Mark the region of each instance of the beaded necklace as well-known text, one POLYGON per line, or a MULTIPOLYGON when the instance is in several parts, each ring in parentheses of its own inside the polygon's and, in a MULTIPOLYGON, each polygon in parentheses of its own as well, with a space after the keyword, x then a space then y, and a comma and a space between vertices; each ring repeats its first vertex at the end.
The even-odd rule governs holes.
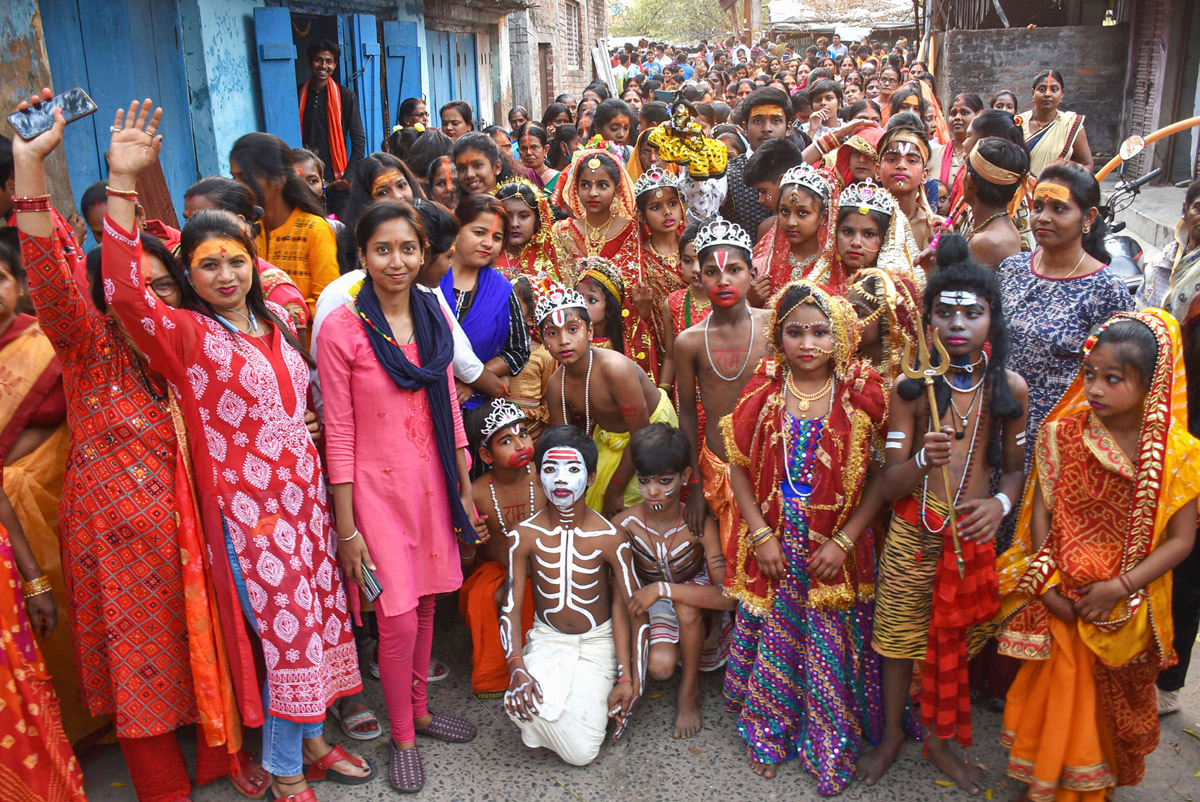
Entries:
MULTIPOLYGON (((372 322, 361 310, 356 303, 355 311, 362 320, 376 333, 392 345, 398 348, 403 348, 392 336, 383 331, 372 322)), ((411 344, 412 335, 410 335, 410 342, 411 344)))
POLYGON ((706 318, 704 322, 704 341, 706 353, 710 367, 716 376, 722 380, 728 382, 736 381, 742 376, 752 357, 752 353, 755 337, 755 328, 753 318, 753 313, 748 306, 747 311, 750 321, 750 336, 745 359, 742 366, 736 374, 730 377, 723 374, 717 369, 713 360, 709 343, 709 326, 713 317, 706 318))
MULTIPOLYGON (((590 378, 592 370, 594 353, 592 348, 589 344, 588 353, 589 357, 587 370, 585 378, 585 397, 584 401, 585 413, 585 426, 584 430, 585 434, 589 434, 591 430, 590 411, 590 378)), ((560 388, 560 397, 562 409, 563 420, 565 424, 569 419, 567 413, 567 404, 565 394, 565 384, 566 372, 565 365, 561 373, 560 388)))
MULTIPOLYGON (((498 499, 494 482, 494 477, 489 476, 489 484, 490 494, 502 533, 507 538, 509 534, 498 499)), ((529 486, 529 513, 531 517, 535 511, 535 496, 534 481, 530 477, 529 486)), ((527 476, 531 476, 530 468, 526 467, 527 476)))
MULTIPOLYGON (((972 469, 974 451, 985 405, 981 393, 974 426, 967 454, 965 465, 952 502, 948 500, 950 508, 946 517, 937 529, 930 527, 927 520, 928 480, 928 473, 924 476, 922 489, 921 512, 921 522, 924 530, 933 534, 940 534, 948 527, 951 515, 953 515, 972 469)), ((920 562, 921 548, 917 553, 917 562, 920 562)), ((936 409, 930 412, 931 418, 936 409)))

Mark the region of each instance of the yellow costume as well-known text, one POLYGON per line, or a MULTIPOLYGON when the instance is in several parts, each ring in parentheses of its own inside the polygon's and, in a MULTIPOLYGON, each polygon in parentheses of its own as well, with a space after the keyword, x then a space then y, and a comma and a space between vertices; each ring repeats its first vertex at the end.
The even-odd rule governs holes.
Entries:
MULTIPOLYGON (((631 437, 630 432, 610 432, 597 425, 594 430, 593 439, 597 445, 599 453, 595 480, 586 493, 586 505, 599 512, 603 509, 604 495, 620 462, 631 437)), ((678 428, 678 419, 674 408, 665 391, 659 388, 659 402, 650 415, 650 423, 665 423, 678 428)), ((635 505, 642 500, 635 475, 630 478, 624 492, 624 504, 627 508, 635 505)))

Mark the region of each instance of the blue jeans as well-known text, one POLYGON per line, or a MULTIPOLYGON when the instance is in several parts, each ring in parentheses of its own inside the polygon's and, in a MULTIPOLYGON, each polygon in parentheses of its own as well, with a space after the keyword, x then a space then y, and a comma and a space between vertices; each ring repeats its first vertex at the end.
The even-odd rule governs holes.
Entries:
MULTIPOLYGON (((262 747, 261 764, 268 773, 277 776, 286 777, 300 774, 303 770, 302 739, 318 737, 323 734, 324 722, 300 723, 266 714, 262 731, 262 747)), ((225 526, 225 545, 231 571, 244 615, 257 635, 257 626, 235 549, 225 526)), ((262 692, 262 705, 264 711, 268 710, 270 699, 269 684, 264 682, 262 692)))

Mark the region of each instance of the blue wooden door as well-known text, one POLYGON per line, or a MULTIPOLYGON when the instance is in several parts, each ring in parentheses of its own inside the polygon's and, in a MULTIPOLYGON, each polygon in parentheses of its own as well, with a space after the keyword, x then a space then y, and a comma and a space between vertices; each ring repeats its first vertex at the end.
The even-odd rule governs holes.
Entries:
POLYGON ((440 126, 439 111, 444 104, 455 98, 452 87, 453 59, 449 32, 427 29, 427 41, 430 60, 431 80, 431 100, 429 107, 432 123, 435 127, 440 126))
POLYGON ((418 42, 419 31, 415 22, 384 21, 383 26, 384 51, 383 58, 385 72, 386 96, 390 117, 389 126, 399 122, 399 109, 402 101, 410 97, 421 97, 421 54, 418 42))
POLYGON ((454 82, 453 89, 456 99, 465 100, 475 112, 474 116, 478 118, 479 102, 477 83, 478 73, 476 35, 467 33, 453 33, 454 67, 454 82))
POLYGON ((185 70, 179 45, 180 25, 176 4, 142 0, 124 0, 107 4, 102 14, 82 0, 39 0, 49 64, 57 93, 80 86, 98 103, 98 113, 67 126, 64 145, 73 192, 80 196, 89 184, 106 177, 108 172, 104 154, 109 150, 110 126, 117 108, 128 108, 131 100, 149 97, 163 109, 161 166, 176 210, 182 210, 185 190, 198 179, 185 70))
POLYGON ((290 11, 286 8, 254 8, 255 51, 259 72, 259 82, 265 131, 278 136, 294 148, 302 146, 300 126, 295 67, 296 51, 293 41, 290 11))
POLYGON ((376 17, 368 14, 345 15, 345 23, 350 35, 350 47, 343 51, 343 60, 348 66, 343 72, 344 78, 348 80, 353 76, 350 86, 357 95, 365 133, 367 154, 382 150, 384 137, 381 85, 381 49, 378 39, 376 17))

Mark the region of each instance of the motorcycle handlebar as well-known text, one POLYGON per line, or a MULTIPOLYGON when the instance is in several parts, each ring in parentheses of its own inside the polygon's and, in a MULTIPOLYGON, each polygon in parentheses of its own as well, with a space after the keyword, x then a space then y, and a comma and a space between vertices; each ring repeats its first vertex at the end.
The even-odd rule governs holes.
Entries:
POLYGON ((1129 190, 1136 190, 1158 177, 1162 172, 1162 168, 1156 168, 1145 175, 1127 182, 1124 182, 1118 186, 1118 189, 1129 190))

